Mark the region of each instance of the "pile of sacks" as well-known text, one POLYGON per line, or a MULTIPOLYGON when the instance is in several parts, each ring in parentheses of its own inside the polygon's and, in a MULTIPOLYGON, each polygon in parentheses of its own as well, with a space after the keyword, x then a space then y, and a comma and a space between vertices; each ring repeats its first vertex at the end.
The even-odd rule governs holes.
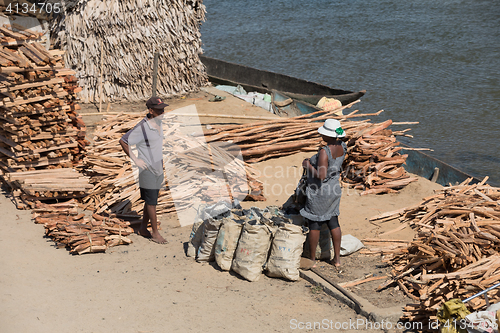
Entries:
POLYGON ((264 271, 268 277, 279 277, 294 281, 299 280, 299 267, 304 244, 308 232, 308 228, 287 217, 275 206, 269 206, 264 209, 253 207, 249 209, 242 209, 238 203, 219 202, 215 205, 204 208, 198 215, 198 221, 194 223, 188 244, 187 256, 195 257, 198 262, 215 261, 221 269, 227 271, 232 270, 249 281, 257 281, 264 271))

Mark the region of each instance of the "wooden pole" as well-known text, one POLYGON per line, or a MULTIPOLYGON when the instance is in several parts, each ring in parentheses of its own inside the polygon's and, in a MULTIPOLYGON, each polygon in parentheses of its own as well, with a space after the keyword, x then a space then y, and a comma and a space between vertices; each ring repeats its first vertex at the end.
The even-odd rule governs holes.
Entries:
POLYGON ((102 110, 102 105, 103 87, 103 43, 101 39, 100 48, 100 69, 99 88, 100 92, 99 101, 99 112, 103 111, 102 110))
POLYGON ((156 52, 154 56, 153 73, 152 93, 152 96, 156 96, 157 84, 158 65, 159 52, 156 52))

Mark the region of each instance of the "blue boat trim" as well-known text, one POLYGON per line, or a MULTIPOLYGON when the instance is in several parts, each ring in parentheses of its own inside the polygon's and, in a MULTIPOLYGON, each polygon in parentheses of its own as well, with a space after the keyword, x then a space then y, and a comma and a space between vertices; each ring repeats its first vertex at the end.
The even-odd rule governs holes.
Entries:
MULTIPOLYGON (((430 180, 432 179, 436 168, 439 168, 439 174, 435 182, 444 186, 455 185, 464 181, 469 178, 473 178, 470 184, 479 183, 480 179, 472 176, 450 165, 420 151, 403 149, 399 152, 402 154, 408 154, 408 158, 406 160, 406 164, 403 165, 406 171, 430 180)), ((400 144, 400 146, 410 148, 410 147, 404 144, 400 144)))

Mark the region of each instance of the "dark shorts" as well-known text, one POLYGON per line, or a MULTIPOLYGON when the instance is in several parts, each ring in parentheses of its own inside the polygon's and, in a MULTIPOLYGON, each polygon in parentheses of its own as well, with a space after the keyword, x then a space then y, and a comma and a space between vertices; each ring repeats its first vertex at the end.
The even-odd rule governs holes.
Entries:
POLYGON ((339 227, 340 227, 338 220, 338 216, 333 216, 330 220, 324 221, 314 221, 307 219, 310 231, 311 230, 321 230, 322 225, 326 223, 330 231, 339 227))
POLYGON ((157 204, 159 193, 159 189, 150 189, 140 188, 141 199, 144 200, 146 204, 156 206, 157 204))

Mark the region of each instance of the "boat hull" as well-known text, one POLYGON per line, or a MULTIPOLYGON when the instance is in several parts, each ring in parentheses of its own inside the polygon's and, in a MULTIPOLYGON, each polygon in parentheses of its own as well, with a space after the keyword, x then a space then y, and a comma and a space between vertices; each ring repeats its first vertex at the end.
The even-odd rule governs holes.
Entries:
POLYGON ((420 176, 427 179, 432 180, 437 183, 444 186, 455 185, 464 181, 469 178, 473 178, 470 184, 479 183, 479 179, 468 174, 446 163, 424 153, 420 151, 405 149, 410 147, 404 144, 400 144, 404 149, 399 152, 402 154, 408 154, 405 165, 403 165, 406 171, 420 176))
POLYGON ((346 105, 362 97, 367 91, 362 91, 356 92, 332 88, 325 85, 293 77, 286 75, 258 69, 200 55, 200 59, 205 66, 208 75, 211 82, 222 85, 239 85, 248 91, 253 91, 270 94, 272 90, 284 92, 292 97, 292 98, 302 100, 311 104, 316 105, 320 98, 324 96, 337 99, 346 105))

